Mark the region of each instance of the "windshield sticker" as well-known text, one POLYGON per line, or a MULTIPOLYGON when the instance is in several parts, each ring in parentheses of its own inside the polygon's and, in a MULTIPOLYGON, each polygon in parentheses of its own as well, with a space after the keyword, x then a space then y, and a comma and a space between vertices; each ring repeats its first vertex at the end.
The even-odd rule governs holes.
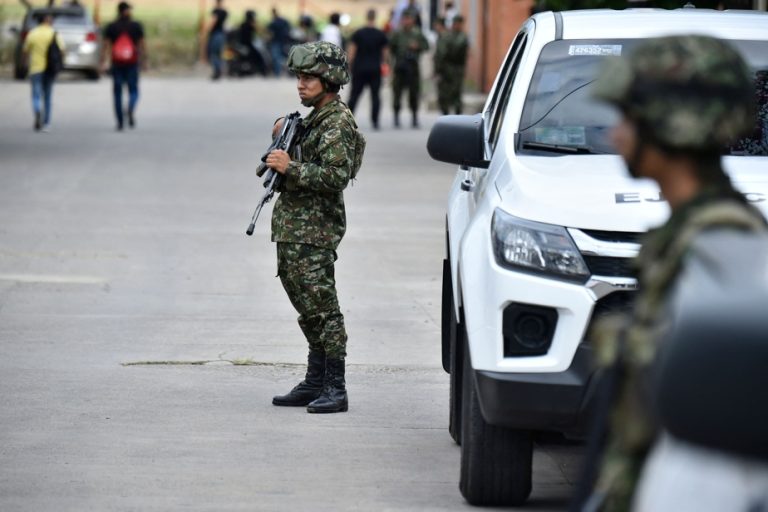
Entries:
POLYGON ((539 143, 561 145, 586 146, 586 131, 584 126, 572 126, 570 127, 538 127, 534 129, 535 142, 539 143))
POLYGON ((570 45, 568 54, 572 56, 621 56, 622 52, 622 45, 570 45))

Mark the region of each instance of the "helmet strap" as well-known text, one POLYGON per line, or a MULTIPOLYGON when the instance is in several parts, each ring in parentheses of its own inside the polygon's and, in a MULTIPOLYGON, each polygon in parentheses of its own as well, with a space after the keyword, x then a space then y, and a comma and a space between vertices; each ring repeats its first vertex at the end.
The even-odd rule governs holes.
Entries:
POLYGON ((321 77, 322 91, 315 96, 306 100, 302 100, 302 105, 306 107, 314 107, 324 98, 329 94, 336 95, 337 93, 329 91, 328 82, 321 77))

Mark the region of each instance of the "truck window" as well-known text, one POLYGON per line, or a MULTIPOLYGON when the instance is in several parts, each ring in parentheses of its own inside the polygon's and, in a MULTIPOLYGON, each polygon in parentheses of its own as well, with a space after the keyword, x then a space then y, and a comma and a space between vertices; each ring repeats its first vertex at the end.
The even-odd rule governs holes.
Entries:
POLYGON ((509 95, 513 85, 526 44, 527 36, 526 32, 520 32, 517 37, 510 52, 501 75, 485 117, 487 139, 491 151, 495 150, 504 114, 509 99, 509 95))
MULTIPOLYGON (((521 147, 529 143, 548 144, 586 148, 595 153, 616 153, 608 137, 610 129, 618 121, 618 113, 612 108, 592 99, 591 88, 603 59, 627 54, 637 44, 637 40, 564 40, 551 42, 543 48, 532 79, 525 102, 519 129, 521 147)), ((768 156, 768 41, 732 41, 755 73, 757 102, 759 109, 759 118, 753 134, 749 137, 736 142, 731 148, 724 148, 724 154, 768 156)), ((522 149, 528 153, 555 156, 559 154, 551 152, 541 152, 534 149, 522 149)))

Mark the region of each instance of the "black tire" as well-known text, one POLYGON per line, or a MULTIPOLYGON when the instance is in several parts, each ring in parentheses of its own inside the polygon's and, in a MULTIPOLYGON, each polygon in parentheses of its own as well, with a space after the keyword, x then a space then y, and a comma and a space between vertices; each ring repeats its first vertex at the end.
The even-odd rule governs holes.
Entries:
POLYGON ((22 80, 26 79, 27 75, 27 71, 25 68, 14 66, 14 78, 17 80, 22 80))
POLYGON ((463 398, 460 491, 466 500, 472 505, 485 506, 513 506, 523 504, 529 496, 532 488, 532 466, 533 440, 531 431, 509 429, 488 424, 482 416, 480 409, 466 341, 464 342, 463 373, 463 398))
POLYGON ((98 81, 100 78, 100 74, 99 70, 86 70, 85 73, 86 78, 91 81, 98 81))
POLYGON ((456 444, 461 444, 461 411, 462 373, 463 329, 456 315, 456 310, 453 298, 453 290, 450 263, 447 259, 443 262, 442 305, 442 351, 444 369, 450 374, 449 401, 449 433, 456 444))
POLYGON ((453 303, 453 292, 452 287, 450 263, 448 259, 443 259, 442 280, 441 309, 441 348, 442 364, 443 368, 446 373, 451 373, 450 362, 450 347, 452 324, 451 319, 456 315, 452 313, 453 303))

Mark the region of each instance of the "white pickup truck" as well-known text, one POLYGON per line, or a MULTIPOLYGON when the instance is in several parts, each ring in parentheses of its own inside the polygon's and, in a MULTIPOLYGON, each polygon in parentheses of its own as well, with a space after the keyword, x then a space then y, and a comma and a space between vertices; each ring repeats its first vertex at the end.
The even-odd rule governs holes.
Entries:
POLYGON ((602 59, 624 55, 645 38, 674 34, 699 33, 730 40, 755 71, 760 118, 752 137, 725 149, 724 164, 737 187, 764 210, 768 200, 768 21, 766 13, 685 9, 671 11, 643 9, 537 13, 525 23, 512 43, 481 115, 441 117, 431 131, 427 149, 433 158, 459 166, 450 194, 446 226, 447 253, 443 271, 443 366, 450 375, 450 433, 461 446, 460 491, 472 505, 506 505, 523 503, 531 493, 533 437, 537 431, 553 431, 577 436, 584 433, 595 382, 591 363, 590 324, 603 313, 630 308, 637 284, 629 261, 637 254, 642 234, 668 217, 668 206, 653 183, 631 179, 606 137, 618 114, 591 99, 591 86, 602 59))

